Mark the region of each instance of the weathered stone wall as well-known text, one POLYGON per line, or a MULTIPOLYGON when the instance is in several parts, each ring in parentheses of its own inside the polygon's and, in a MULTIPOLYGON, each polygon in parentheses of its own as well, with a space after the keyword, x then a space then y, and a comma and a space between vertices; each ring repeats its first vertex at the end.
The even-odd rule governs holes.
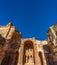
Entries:
POLYGON ((4 26, 0 26, 0 65, 57 65, 57 37, 56 33, 57 31, 57 27, 56 29, 57 26, 53 26, 50 28, 47 34, 48 34, 48 39, 46 40, 37 40, 34 38, 29 38, 23 39, 21 33, 17 31, 15 27, 10 23, 8 25, 4 26))

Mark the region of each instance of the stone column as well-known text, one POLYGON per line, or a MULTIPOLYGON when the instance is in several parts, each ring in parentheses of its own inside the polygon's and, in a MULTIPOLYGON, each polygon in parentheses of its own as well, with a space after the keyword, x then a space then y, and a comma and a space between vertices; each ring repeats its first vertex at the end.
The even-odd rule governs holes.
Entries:
POLYGON ((42 53, 43 63, 43 65, 47 65, 46 60, 44 53, 44 50, 42 53))
POLYGON ((26 61, 25 61, 27 64, 27 55, 26 57, 26 61))
POLYGON ((16 65, 23 65, 23 56, 24 44, 22 43, 24 43, 22 39, 21 44, 21 45, 19 49, 19 53, 18 64, 16 65))
POLYGON ((33 42, 34 50, 34 55, 35 61, 35 65, 41 65, 39 55, 38 57, 37 45, 35 41, 36 41, 35 38, 33 42))

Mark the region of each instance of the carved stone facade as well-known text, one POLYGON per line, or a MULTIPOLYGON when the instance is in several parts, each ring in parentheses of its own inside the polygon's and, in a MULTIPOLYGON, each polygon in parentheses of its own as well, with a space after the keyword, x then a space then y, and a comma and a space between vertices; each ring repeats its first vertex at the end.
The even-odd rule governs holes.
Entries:
POLYGON ((48 39, 44 40, 37 40, 33 37, 34 38, 29 38, 23 39, 21 34, 12 24, 12 23, 7 24, 9 25, 4 26, 0 26, 0 65, 57 65, 57 24, 55 24, 55 25, 50 27, 47 33, 48 37, 48 39))

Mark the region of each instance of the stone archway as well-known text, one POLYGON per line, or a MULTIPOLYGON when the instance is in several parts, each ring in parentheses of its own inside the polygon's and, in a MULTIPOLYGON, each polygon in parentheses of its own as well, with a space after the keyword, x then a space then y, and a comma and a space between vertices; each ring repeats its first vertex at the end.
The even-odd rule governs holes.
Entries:
POLYGON ((42 52, 38 52, 40 53, 38 54, 40 59, 41 65, 43 65, 43 61, 42 52))
POLYGON ((2 61, 1 65, 17 65, 19 53, 18 52, 12 53, 14 52, 9 52, 11 53, 6 53, 2 61))
POLYGON ((9 65, 10 62, 11 64, 11 56, 6 54, 2 61, 1 65, 9 65))
POLYGON ((31 65, 29 64, 34 65, 35 64, 35 60, 34 53, 34 46, 32 41, 28 40, 24 42, 24 46, 23 59, 23 65, 31 65))

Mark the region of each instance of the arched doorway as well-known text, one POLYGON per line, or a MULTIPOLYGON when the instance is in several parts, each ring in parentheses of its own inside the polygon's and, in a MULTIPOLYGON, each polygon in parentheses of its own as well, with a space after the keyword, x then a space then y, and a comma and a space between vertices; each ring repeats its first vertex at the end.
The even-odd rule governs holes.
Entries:
POLYGON ((43 61, 42 52, 39 52, 39 56, 41 64, 42 65, 43 65, 43 61))
POLYGON ((35 61, 34 54, 34 49, 33 42, 29 40, 25 42, 24 43, 24 48, 23 61, 23 65, 30 65, 30 64, 34 65, 35 61))
POLYGON ((11 56, 6 54, 3 60, 2 61, 1 65, 10 65, 8 64, 12 65, 10 64, 11 62, 11 56))
POLYGON ((2 61, 1 65, 17 65, 18 60, 18 56, 19 56, 18 52, 14 53, 10 52, 12 53, 8 53, 8 55, 6 52, 5 56, 2 61))
MULTIPOLYGON (((15 55, 15 60, 13 65, 17 65, 18 61, 18 59, 19 55, 18 50, 15 55)), ((13 58, 13 60, 14 60, 14 59, 13 58)))

